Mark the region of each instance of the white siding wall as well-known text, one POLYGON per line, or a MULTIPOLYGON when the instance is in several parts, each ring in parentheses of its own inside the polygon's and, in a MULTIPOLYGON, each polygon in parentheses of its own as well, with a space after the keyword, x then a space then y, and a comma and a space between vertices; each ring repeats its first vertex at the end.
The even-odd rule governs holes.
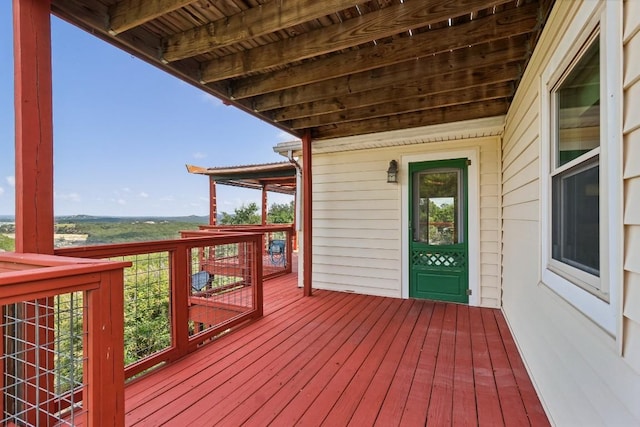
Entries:
POLYGON ((480 290, 479 305, 491 307, 500 307, 500 252, 499 214, 500 170, 499 139, 495 137, 471 139, 455 142, 421 144, 313 155, 313 288, 398 297, 402 297, 402 267, 401 192, 406 190, 406 186, 386 183, 386 171, 390 160, 427 153, 471 149, 478 150, 480 154, 480 189, 479 212, 469 214, 480 215, 480 249, 479 260, 480 290))
POLYGON ((640 374, 640 100, 640 2, 635 0, 626 0, 625 5, 624 47, 625 64, 623 77, 625 94, 624 135, 624 144, 623 151, 625 160, 623 166, 623 174, 625 191, 624 218, 626 237, 624 263, 625 277, 624 275, 625 288, 623 304, 623 328, 625 338, 623 348, 624 357, 632 366, 640 374))
POLYGON ((580 5, 579 1, 558 0, 555 9, 522 81, 508 115, 503 143, 502 164, 503 209, 502 250, 503 309, 542 400, 555 425, 640 425, 640 375, 638 368, 640 357, 640 252, 640 216, 638 210, 640 203, 639 167, 640 151, 639 110, 640 86, 638 82, 639 38, 637 31, 640 1, 628 0, 626 6, 627 28, 632 20, 635 31, 628 29, 626 68, 627 96, 626 103, 625 170, 626 276, 624 334, 616 340, 540 282, 540 169, 540 76, 572 16, 580 5), (627 360, 619 355, 622 346, 627 353, 627 360), (633 67, 635 78, 629 75, 633 67))

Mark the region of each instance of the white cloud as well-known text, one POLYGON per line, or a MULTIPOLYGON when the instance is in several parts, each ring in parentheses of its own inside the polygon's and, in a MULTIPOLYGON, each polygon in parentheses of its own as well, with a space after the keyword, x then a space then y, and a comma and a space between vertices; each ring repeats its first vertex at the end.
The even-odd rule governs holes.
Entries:
POLYGON ((123 199, 118 199, 117 202, 120 205, 126 205, 126 201, 123 199))
POLYGON ((207 154, 201 152, 197 152, 193 154, 193 157, 196 159, 203 159, 207 157, 207 154))
POLYGON ((7 183, 12 187, 15 187, 15 176, 7 176, 6 179, 7 183))
POLYGON ((3 187, 0 187, 0 196, 4 194, 5 191, 3 187))
POLYGON ((281 130, 282 131, 278 132, 275 138, 277 142, 288 142, 296 140, 300 140, 299 139, 292 135, 286 132, 281 130))
POLYGON ((149 194, 145 192, 140 192, 139 195, 141 198, 148 198, 149 196, 149 194))
POLYGON ((78 193, 74 192, 70 192, 72 193, 55 193, 54 195, 56 199, 62 200, 75 202, 79 202, 81 201, 81 197, 78 193))
POLYGON ((168 196, 164 196, 160 198, 160 201, 173 201, 174 199, 174 197, 170 195, 168 196))
POLYGON ((127 193, 131 192, 131 189, 129 187, 126 187, 122 188, 122 192, 123 191, 127 193))
POLYGON ((200 96, 201 100, 205 103, 207 103, 217 107, 224 105, 221 100, 207 93, 202 93, 200 96))

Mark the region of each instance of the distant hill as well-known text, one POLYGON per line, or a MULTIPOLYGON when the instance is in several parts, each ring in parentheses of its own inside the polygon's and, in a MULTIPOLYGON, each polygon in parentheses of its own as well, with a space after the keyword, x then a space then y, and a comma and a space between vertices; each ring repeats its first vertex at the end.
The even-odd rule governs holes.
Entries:
MULTIPOLYGON (((137 222, 146 222, 148 221, 161 222, 165 221, 174 222, 208 224, 209 220, 209 216, 198 216, 194 215, 188 216, 170 216, 166 217, 160 216, 142 216, 138 217, 118 216, 103 216, 81 215, 67 215, 63 216, 55 216, 55 222, 62 223, 74 222, 77 223, 87 222, 100 223, 118 223, 122 222, 126 223, 137 222)), ((15 222, 15 217, 8 215, 0 215, 0 222, 15 222)))
MULTIPOLYGON (((117 217, 81 215, 55 216, 54 243, 56 247, 98 244, 175 239, 180 237, 180 231, 197 229, 199 225, 209 224, 209 216, 196 216, 164 217, 155 216, 133 217, 117 217)), ((12 250, 15 230, 14 216, 0 216, 0 250, 12 250)))
POLYGON ((79 223, 87 222, 96 223, 121 223, 144 222, 175 222, 190 223, 207 224, 209 220, 209 216, 194 216, 196 215, 186 216, 167 217, 161 216, 141 216, 137 217, 129 216, 102 216, 80 215, 72 215, 68 216, 56 216, 55 221, 59 223, 66 223, 70 222, 79 223))

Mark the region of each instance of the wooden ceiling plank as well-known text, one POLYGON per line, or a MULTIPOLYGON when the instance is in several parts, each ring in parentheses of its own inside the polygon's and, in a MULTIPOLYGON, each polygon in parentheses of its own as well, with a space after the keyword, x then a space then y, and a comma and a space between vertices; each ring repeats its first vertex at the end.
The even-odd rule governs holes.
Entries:
POLYGON ((131 29, 135 27, 157 18, 163 15, 181 8, 194 2, 196 0, 122 0, 115 4, 110 9, 109 33, 115 35, 131 29))
POLYGON ((400 62, 436 54, 514 36, 527 34, 534 30, 538 22, 538 4, 530 4, 522 7, 468 22, 460 25, 416 34, 412 37, 397 38, 391 43, 379 43, 374 46, 361 48, 357 50, 312 61, 270 73, 248 77, 233 82, 231 95, 232 99, 240 99, 300 86, 394 64, 400 62))
POLYGON ((406 84, 399 82, 394 85, 384 88, 366 92, 362 92, 339 98, 331 98, 304 104, 287 107, 273 112, 271 119, 277 122, 285 122, 289 120, 344 111, 397 101, 401 99, 408 99, 461 89, 490 84, 513 81, 520 76, 521 70, 518 64, 504 64, 474 69, 458 71, 426 79, 420 83, 406 84))
POLYGON ((344 137, 363 134, 368 134, 445 123, 455 122, 480 118, 498 116, 506 114, 508 107, 508 103, 501 100, 495 100, 429 110, 401 115, 346 123, 341 125, 331 125, 312 129, 311 135, 314 140, 344 137))
POLYGON ((324 126, 332 124, 364 120, 368 119, 415 112, 451 106, 459 104, 469 104, 474 102, 509 98, 513 96, 513 84, 508 81, 496 84, 479 86, 414 98, 405 99, 358 109, 348 110, 343 112, 292 120, 289 124, 293 129, 305 129, 324 126))
POLYGON ((298 87, 257 97, 253 101, 254 109, 262 111, 315 101, 331 97, 337 97, 387 87, 399 81, 407 83, 420 81, 453 70, 461 70, 511 62, 520 60, 524 60, 528 50, 525 36, 519 37, 462 49, 387 67, 298 87))
POLYGON ((207 83, 240 76, 249 73, 262 71, 266 69, 341 50, 437 22, 509 1, 510 0, 431 0, 406 2, 360 16, 356 18, 280 41, 235 54, 222 57, 203 65, 202 81, 207 83))
POLYGON ((304 0, 284 2, 274 0, 257 7, 252 8, 234 15, 172 36, 167 39, 163 59, 170 62, 205 53, 218 48, 241 42, 310 21, 326 15, 329 15, 353 6, 357 4, 359 0, 304 0))

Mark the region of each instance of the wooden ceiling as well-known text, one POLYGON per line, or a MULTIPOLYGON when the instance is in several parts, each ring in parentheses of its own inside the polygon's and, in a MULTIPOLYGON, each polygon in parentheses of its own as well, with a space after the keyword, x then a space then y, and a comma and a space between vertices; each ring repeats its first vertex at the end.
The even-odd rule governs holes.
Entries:
POLYGON ((506 112, 554 0, 176 0, 52 0, 52 12, 57 15, 241 109, 300 137, 308 131, 314 140, 363 134, 501 115, 506 112))

